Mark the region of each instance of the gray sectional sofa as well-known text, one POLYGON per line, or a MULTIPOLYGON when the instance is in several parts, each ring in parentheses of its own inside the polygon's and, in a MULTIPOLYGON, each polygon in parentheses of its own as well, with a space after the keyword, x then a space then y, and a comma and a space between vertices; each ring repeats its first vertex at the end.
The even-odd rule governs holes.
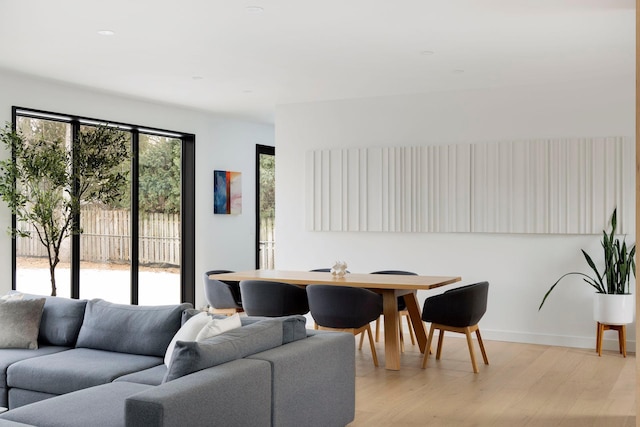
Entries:
POLYGON ((197 312, 187 304, 151 307, 113 304, 102 300, 83 301, 46 296, 39 332, 37 350, 0 348, 0 406, 9 407, 8 411, 0 415, 0 425, 69 426, 344 426, 353 420, 355 404, 355 371, 354 340, 351 334, 306 330, 304 317, 266 318, 243 317, 241 327, 199 342, 177 341, 169 367, 164 364, 164 355, 172 338, 186 320, 197 312))

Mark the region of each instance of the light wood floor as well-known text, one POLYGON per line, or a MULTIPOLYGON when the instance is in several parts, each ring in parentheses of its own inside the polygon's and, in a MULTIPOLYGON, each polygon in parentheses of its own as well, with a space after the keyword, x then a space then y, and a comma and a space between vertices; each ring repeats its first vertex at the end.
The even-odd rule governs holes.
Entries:
POLYGON ((473 373, 465 340, 446 334, 441 361, 435 361, 435 352, 431 356, 426 370, 420 370, 421 355, 416 346, 407 345, 401 361, 401 371, 384 370, 384 349, 381 341, 376 346, 380 360, 380 368, 374 368, 366 341, 363 350, 356 350, 356 416, 350 427, 373 426, 534 426, 547 427, 552 426, 601 427, 635 426, 635 355, 628 353, 626 358, 612 351, 604 351, 600 358, 594 350, 511 343, 484 340, 490 364, 484 366, 478 349, 477 354, 480 374, 473 373))

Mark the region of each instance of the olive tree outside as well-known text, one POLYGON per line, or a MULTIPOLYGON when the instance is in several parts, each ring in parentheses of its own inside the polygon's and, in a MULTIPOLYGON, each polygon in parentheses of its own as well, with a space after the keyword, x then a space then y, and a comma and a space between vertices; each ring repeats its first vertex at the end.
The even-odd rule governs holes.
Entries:
MULTIPOLYGON (((119 166, 130 156, 128 135, 109 126, 83 127, 69 149, 60 135, 49 136, 41 134, 34 138, 28 138, 8 125, 0 133, 0 140, 13 157, 0 162, 0 198, 8 205, 18 224, 27 223, 31 225, 39 242, 47 249, 52 297, 57 294, 55 270, 59 262, 62 243, 71 235, 82 233, 75 221, 82 206, 93 203, 114 205, 123 197, 122 188, 126 186, 128 172, 119 166)), ((30 237, 32 232, 17 227, 9 229, 13 236, 30 237)))

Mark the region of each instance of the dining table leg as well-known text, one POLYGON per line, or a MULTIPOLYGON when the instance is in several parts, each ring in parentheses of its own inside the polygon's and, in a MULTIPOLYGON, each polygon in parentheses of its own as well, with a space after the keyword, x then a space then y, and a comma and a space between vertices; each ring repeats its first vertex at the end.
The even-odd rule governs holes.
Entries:
POLYGON ((404 298, 414 331, 421 353, 424 353, 427 342, 427 335, 422 318, 420 309, 418 303, 416 291, 405 295, 404 298))
POLYGON ((393 290, 390 290, 382 292, 383 300, 383 305, 385 344, 385 367, 389 370, 400 370, 400 342, 398 324, 399 318, 397 306, 397 298, 393 290))

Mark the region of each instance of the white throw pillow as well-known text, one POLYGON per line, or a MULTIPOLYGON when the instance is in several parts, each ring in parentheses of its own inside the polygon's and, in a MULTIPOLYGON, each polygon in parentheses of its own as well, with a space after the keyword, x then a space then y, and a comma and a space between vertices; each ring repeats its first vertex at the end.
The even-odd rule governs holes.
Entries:
POLYGON ((238 313, 223 319, 211 319, 201 330, 196 337, 195 341, 202 341, 227 331, 241 327, 241 321, 238 313))
POLYGON ((206 312, 201 312, 187 320, 173 337, 166 351, 164 359, 164 363, 168 367, 170 363, 175 345, 177 340, 184 341, 195 341, 198 334, 204 326, 208 323, 210 318, 206 312))

